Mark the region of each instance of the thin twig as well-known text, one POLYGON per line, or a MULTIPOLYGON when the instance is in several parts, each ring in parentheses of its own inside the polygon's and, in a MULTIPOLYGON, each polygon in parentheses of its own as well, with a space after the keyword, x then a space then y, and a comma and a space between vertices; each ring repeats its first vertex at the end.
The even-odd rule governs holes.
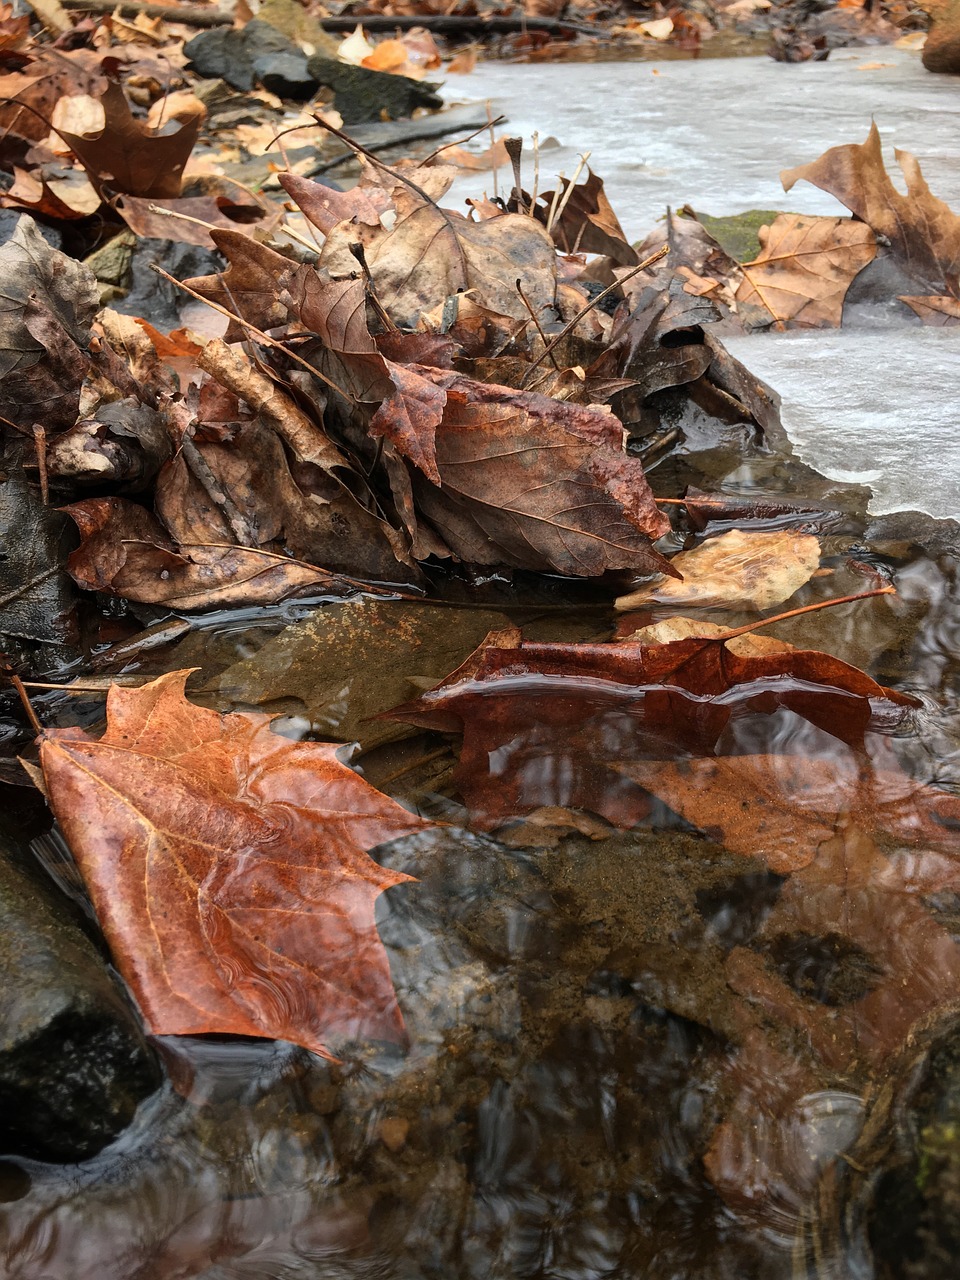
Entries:
POLYGON ((482 125, 466 136, 449 142, 438 148, 424 159, 417 163, 421 167, 429 165, 445 150, 455 146, 461 146, 465 143, 470 141, 484 131, 506 121, 506 117, 501 115, 482 125))
POLYGON ((767 625, 826 608, 882 595, 897 595, 896 588, 891 585, 887 585, 860 593, 834 598, 800 607, 732 629, 719 633, 715 638, 725 641, 749 633, 767 625))
MULTIPOLYGON (((548 346, 548 340, 543 330, 539 320, 533 307, 523 290, 521 280, 517 278, 516 285, 517 291, 535 326, 545 348, 548 346)), ((559 372, 560 367, 552 353, 550 358, 555 369, 559 372)))
POLYGON ((591 299, 551 341, 544 351, 530 366, 521 383, 521 389, 525 387, 534 370, 573 329, 586 314, 600 304, 605 298, 630 279, 662 258, 669 252, 669 245, 664 245, 653 254, 591 299))
POLYGON ((36 715, 28 696, 22 680, 15 674, 11 674, 9 677, 19 696, 29 722, 34 731, 36 737, 41 737, 44 732, 44 728, 36 715))
POLYGON ((587 151, 579 157, 579 161, 572 178, 563 192, 559 202, 552 211, 546 227, 548 234, 552 234, 553 227, 560 219, 581 174, 589 159, 591 152, 587 151))
POLYGON ((239 315, 232 312, 218 303, 206 298, 156 264, 151 264, 151 269, 157 274, 199 301, 240 324, 263 344, 281 351, 348 401, 358 403, 357 398, 342 388, 313 365, 281 343, 264 332, 239 315))

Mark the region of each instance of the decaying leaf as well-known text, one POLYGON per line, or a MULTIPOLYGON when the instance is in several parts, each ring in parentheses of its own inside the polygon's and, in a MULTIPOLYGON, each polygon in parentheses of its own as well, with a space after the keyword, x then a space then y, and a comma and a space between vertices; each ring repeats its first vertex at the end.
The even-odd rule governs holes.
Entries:
POLYGON ((865 143, 833 147, 812 163, 782 172, 781 181, 788 192, 797 181, 806 180, 833 195, 874 232, 885 237, 905 270, 919 281, 932 285, 936 292, 954 294, 960 270, 960 217, 931 193, 914 156, 898 149, 895 154, 908 188, 905 196, 893 186, 884 166, 880 134, 875 122, 865 143))
POLYGON ((808 581, 817 568, 820 558, 820 545, 816 536, 791 530, 749 531, 732 530, 706 540, 693 550, 680 553, 669 562, 683 578, 647 585, 616 600, 615 607, 622 611, 652 604, 670 604, 701 607, 737 607, 763 611, 786 600, 808 581))
POLYGON ((178 546, 152 514, 142 507, 122 498, 95 498, 72 504, 62 509, 76 522, 82 537, 81 545, 67 560, 68 571, 79 586, 135 601, 184 610, 203 610, 255 603, 271 603, 306 594, 342 593, 343 581, 323 569, 281 555, 239 546, 205 544, 178 546))
POLYGON ((736 302, 767 312, 776 327, 835 327, 840 325, 844 299, 852 280, 876 256, 876 239, 870 227, 861 222, 840 218, 821 218, 783 213, 769 226, 760 229, 761 251, 755 260, 742 264, 743 279, 736 291, 736 302))
POLYGON ((630 245, 611 206, 604 190, 604 181, 588 168, 588 177, 570 190, 571 183, 562 180, 558 191, 543 192, 541 198, 544 208, 536 210, 545 221, 551 208, 559 208, 562 199, 563 205, 559 217, 555 217, 551 231, 555 244, 566 253, 579 252, 605 255, 618 265, 633 266, 641 261, 638 251, 630 245))
POLYGON ((78 730, 53 730, 42 735, 41 758, 49 798, 83 875, 116 963, 131 987, 152 1033, 162 1035, 224 1033, 286 1039, 329 1058, 331 1043, 366 1036, 399 1041, 404 1028, 372 912, 380 892, 411 877, 378 867, 365 850, 429 826, 372 788, 339 760, 337 746, 291 741, 272 732, 268 715, 221 715, 188 703, 183 694, 188 672, 173 672, 138 689, 112 688, 107 702, 107 729, 99 741, 78 730))
POLYGON ((93 272, 45 242, 33 220, 25 215, 19 219, 13 235, 0 250, 0 415, 29 431, 35 421, 50 431, 65 429, 76 422, 82 381, 90 363, 87 353, 91 324, 100 298, 93 272))

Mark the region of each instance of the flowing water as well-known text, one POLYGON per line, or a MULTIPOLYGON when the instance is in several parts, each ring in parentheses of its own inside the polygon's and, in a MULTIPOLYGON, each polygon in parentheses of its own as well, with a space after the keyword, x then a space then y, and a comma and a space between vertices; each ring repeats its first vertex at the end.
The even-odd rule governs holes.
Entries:
MULTIPOLYGON (((357 762, 373 785, 446 825, 379 849, 381 862, 418 878, 382 894, 376 915, 410 1038, 406 1049, 368 1041, 344 1046, 337 1065, 282 1043, 189 1038, 159 1041, 168 1082, 141 1106, 132 1126, 95 1158, 65 1167, 12 1156, 0 1162, 0 1270, 12 1280, 167 1280, 172 1277, 338 1280, 700 1280, 953 1275, 959 1230, 960 872, 955 870, 960 760, 960 582, 956 525, 915 512, 954 513, 942 400, 957 354, 944 335, 902 331, 742 340, 737 352, 771 382, 788 385, 786 417, 807 464, 740 427, 688 421, 685 442, 651 472, 658 493, 696 484, 713 493, 806 501, 827 569, 789 602, 799 605, 892 579, 898 592, 781 623, 773 633, 852 662, 920 703, 903 718, 797 684, 792 700, 765 688, 752 700, 661 697, 606 682, 558 689, 542 678, 515 682, 500 703, 479 706, 487 771, 457 776, 457 740, 369 718, 438 681, 490 627, 514 621, 535 639, 608 640, 619 626, 603 596, 532 578, 448 587, 446 604, 328 603, 205 618, 170 648, 124 664, 131 675, 195 665, 194 697, 223 709, 274 710, 283 733, 361 742, 357 762), (763 759, 773 771, 812 761, 782 844, 764 859, 736 849, 734 820, 698 826, 662 802, 641 810, 639 786, 619 766, 642 770, 666 754, 684 771, 695 758, 763 759), (812 781, 857 778, 866 770, 884 781, 872 795, 925 816, 919 837, 856 807, 834 825, 812 781), (573 834, 510 824, 495 837, 479 829, 462 801, 469 790, 474 808, 522 818, 538 806, 572 805, 608 816, 573 834), (919 490, 913 468, 886 457, 910 413, 909 448, 937 459, 919 490), (877 374, 845 393, 844 367, 861 366, 868 351, 877 374), (938 433, 920 405, 925 367, 936 394, 938 433), (869 446, 858 456, 827 440, 838 426, 848 444, 869 429, 869 446), (907 367, 914 379, 899 417, 884 402, 900 391, 907 367), (788 848, 807 842, 818 855, 804 867, 789 862, 788 848), (882 342, 897 341, 898 363, 882 356, 882 342), (922 339, 903 356, 905 333, 922 339)), ((611 136, 642 137, 623 103, 642 99, 660 123, 643 138, 644 163, 615 173, 636 234, 659 208, 640 179, 660 147, 661 190, 721 212, 722 171, 703 178, 728 140, 741 186, 727 209, 773 200, 739 169, 748 119, 777 133, 749 147, 755 166, 794 163, 865 130, 870 93, 856 107, 850 82, 905 92, 917 121, 957 100, 900 55, 875 51, 890 71, 728 64, 672 64, 654 81, 650 67, 484 67, 482 84, 527 84, 531 102, 556 103, 537 122, 575 146, 606 148, 599 172, 627 164, 611 136), (803 91, 810 119, 774 118, 773 86, 785 103, 803 91), (546 96, 574 72, 588 76, 575 112, 572 91, 546 96), (704 104, 738 88, 730 118, 704 104), (822 117, 836 91, 836 124, 822 117)), ((103 699, 40 695, 36 707, 47 723, 97 723, 103 699)), ((710 618, 737 626, 744 615, 721 611, 710 618)))

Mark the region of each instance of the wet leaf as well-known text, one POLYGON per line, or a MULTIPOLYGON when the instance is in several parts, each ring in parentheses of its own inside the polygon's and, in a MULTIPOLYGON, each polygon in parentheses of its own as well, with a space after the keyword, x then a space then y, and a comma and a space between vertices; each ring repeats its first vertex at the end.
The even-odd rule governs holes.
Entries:
POLYGON ((731 732, 741 732, 748 741, 777 741, 782 715, 815 737, 824 733, 857 749, 878 712, 895 722, 915 700, 876 683, 864 673, 825 653, 787 648, 777 641, 734 648, 728 633, 680 639, 665 643, 557 644, 525 642, 517 630, 493 636, 439 687, 390 712, 390 717, 442 732, 463 732, 463 744, 455 779, 476 823, 493 828, 543 806, 584 808, 619 826, 630 827, 649 813, 649 798, 629 774, 628 762, 712 756, 731 732))
POLYGON ((796 182, 804 179, 833 195, 874 232, 888 240, 896 257, 911 276, 935 287, 937 292, 955 294, 960 267, 960 217, 931 193, 914 156, 898 149, 895 153, 908 189, 904 196, 894 186, 885 169, 879 130, 874 122, 865 143, 833 147, 810 164, 781 172, 784 189, 789 191, 796 182))
POLYGON ((166 199, 126 195, 116 200, 114 206, 127 224, 138 236, 166 240, 212 248, 217 246, 209 227, 235 232, 238 222, 248 228, 247 237, 252 236, 255 230, 265 233, 270 231, 281 221, 282 213, 251 196, 245 199, 235 186, 225 185, 225 193, 166 199))
POLYGON ((918 783, 896 769, 893 759, 883 768, 878 768, 846 751, 835 750, 822 759, 796 755, 737 755, 673 762, 645 761, 623 766, 625 773, 689 821, 736 853, 762 859, 775 873, 788 874, 810 864, 819 846, 848 822, 907 846, 928 849, 955 848, 960 814, 960 799, 918 783))
POLYGON ((783 213, 770 226, 760 229, 761 251, 755 259, 742 265, 743 279, 736 291, 737 302, 766 312, 777 327, 838 327, 841 322, 844 298, 853 279, 876 255, 876 239, 870 227, 851 219, 807 217, 783 213))
POLYGON ((40 666, 51 666, 58 655, 55 648, 77 640, 77 631, 70 585, 63 563, 71 540, 63 515, 42 503, 39 493, 29 484, 22 470, 12 470, 0 482, 0 642, 9 653, 12 640, 26 641, 47 647, 47 659, 41 658, 40 666))
POLYGON ((404 1028, 372 912, 382 890, 411 878, 376 865, 365 850, 424 829, 428 825, 380 794, 341 762, 332 744, 290 741, 270 731, 271 717, 249 714, 220 715, 187 702, 183 691, 188 672, 174 672, 138 689, 112 688, 107 701, 107 728, 99 741, 78 730, 49 730, 41 740, 41 761, 50 802, 80 867, 117 966, 130 985, 151 1031, 159 1035, 227 1033, 289 1040, 327 1057, 331 1042, 365 1036, 400 1041, 404 1028))
POLYGON ((95 134, 80 134, 62 131, 62 136, 85 166, 115 191, 134 196, 172 198, 180 195, 183 170, 197 140, 203 115, 198 113, 193 119, 182 123, 172 132, 160 132, 134 118, 119 82, 111 80, 101 98, 105 116, 104 128, 95 134))
POLYGON ((432 606, 428 603, 359 599, 324 606, 310 617, 285 629, 254 655, 228 668, 218 680, 217 688, 232 701, 306 717, 321 735, 347 742, 358 740, 365 750, 408 734, 406 726, 375 718, 415 692, 417 680, 436 681, 469 656, 490 630, 509 625, 506 617, 495 610, 432 606))
POLYGON ((669 562, 683 577, 647 585, 616 600, 615 607, 622 611, 650 604, 671 604, 704 608, 725 607, 764 611, 786 600, 808 581, 820 563, 820 544, 815 536, 790 530, 752 531, 731 530, 706 540, 693 550, 679 553, 669 562))
POLYGON ((229 545, 200 545, 178 546, 149 511, 122 498, 96 498, 62 508, 76 523, 82 536, 81 546, 68 558, 67 569, 79 586, 143 603, 156 604, 186 611, 270 603, 305 594, 341 593, 344 584, 335 574, 278 554, 229 545))

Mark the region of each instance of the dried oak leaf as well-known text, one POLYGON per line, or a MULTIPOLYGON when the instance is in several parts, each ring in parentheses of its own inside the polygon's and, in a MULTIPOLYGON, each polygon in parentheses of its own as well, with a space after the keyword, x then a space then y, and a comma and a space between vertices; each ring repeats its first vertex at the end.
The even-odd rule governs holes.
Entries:
POLYGON ((815 536, 793 530, 757 531, 730 530, 725 533, 707 539, 698 547, 674 556, 670 563, 683 577, 650 584, 616 600, 615 607, 622 611, 650 604, 665 604, 701 607, 739 607, 762 611, 785 601, 809 580, 817 568, 820 560, 820 544, 815 536))
POLYGON ((76 422, 82 383, 90 364, 88 353, 90 327, 99 302, 99 290, 92 270, 50 246, 43 238, 32 219, 22 215, 11 238, 0 249, 0 415, 27 430, 37 421, 49 432, 69 428, 76 422))
POLYGON ((171 672, 138 689, 112 687, 107 701, 107 728, 99 741, 76 729, 46 731, 41 740, 40 757, 50 801, 80 868, 117 966, 134 993, 150 1030, 159 1035, 227 1033, 289 1040, 328 1058, 330 1043, 365 1036, 402 1041, 403 1023, 374 919, 374 904, 381 891, 411 878, 378 866, 365 851, 429 826, 371 787, 338 759, 339 746, 289 740, 271 731, 271 717, 258 714, 222 715, 190 704, 183 695, 188 671, 171 672))
POLYGON ((631 827, 649 811, 649 800, 629 772, 632 762, 678 756, 711 757, 729 725, 753 714, 764 718, 764 739, 778 732, 772 717, 781 711, 858 749, 878 707, 894 717, 914 700, 877 684, 868 675, 824 653, 786 648, 779 642, 746 648, 721 636, 700 636, 663 643, 569 644, 528 643, 515 630, 492 635, 467 661, 436 688, 387 714, 425 728, 464 734, 456 781, 477 824, 493 828, 544 805, 590 809, 617 826, 631 827))
POLYGON ((373 416, 370 432, 384 436, 427 477, 414 485, 418 508, 461 559, 473 564, 498 564, 592 578, 610 569, 673 573, 668 563, 650 544, 670 526, 653 501, 641 464, 624 452, 622 427, 616 416, 598 409, 560 402, 535 393, 521 392, 424 366, 394 366, 391 373, 396 389, 373 416))
MULTIPOLYGON (((781 214, 771 225, 760 229, 761 252, 753 261, 742 264, 743 279, 736 291, 736 301, 766 313, 775 327, 838 327, 841 322, 844 299, 854 277, 874 259, 877 249, 875 235, 869 226, 850 219, 781 214)), ((758 327, 756 316, 751 315, 750 327, 758 327)))
POLYGON ((158 131, 133 117, 119 81, 111 81, 101 98, 105 119, 104 127, 95 134, 80 134, 62 131, 62 136, 86 168, 119 192, 134 196, 161 198, 174 198, 180 195, 183 170, 197 140, 203 117, 199 114, 186 121, 181 121, 173 131, 158 131))
POLYGON ((781 172, 783 187, 789 191, 798 180, 806 180, 833 195, 874 232, 885 237, 908 274, 934 287, 936 292, 956 294, 960 263, 960 217, 931 193, 913 154, 898 150, 895 154, 908 188, 905 196, 893 186, 884 166, 879 130, 874 122, 865 143, 833 147, 812 163, 781 172))
POLYGON ((0 103, 0 129, 5 137, 9 134, 34 142, 42 142, 50 133, 50 120, 58 103, 64 98, 82 95, 100 96, 107 83, 101 68, 103 56, 100 52, 87 49, 65 50, 47 48, 31 50, 29 61, 23 69, 0 76, 0 95, 11 101, 0 103))

